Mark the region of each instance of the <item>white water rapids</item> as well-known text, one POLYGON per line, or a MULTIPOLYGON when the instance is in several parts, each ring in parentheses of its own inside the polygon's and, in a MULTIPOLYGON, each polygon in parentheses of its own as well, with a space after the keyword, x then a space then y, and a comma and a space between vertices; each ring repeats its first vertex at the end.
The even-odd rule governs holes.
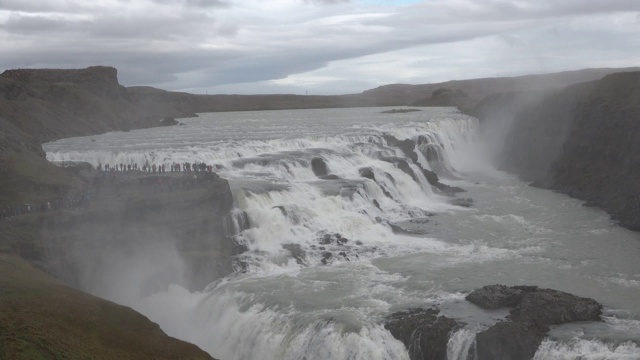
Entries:
POLYGON ((450 336, 447 359, 473 359, 475 334, 506 315, 506 311, 484 312, 463 300, 468 292, 488 284, 538 285, 596 299, 605 305, 604 322, 571 324, 554 328, 539 349, 535 359, 640 359, 640 234, 618 227, 600 210, 583 207, 580 201, 529 186, 514 177, 494 169, 477 134, 478 121, 449 108, 422 108, 419 112, 384 114, 381 108, 205 113, 196 118, 179 120, 186 125, 59 140, 44 146, 50 161, 89 161, 92 165, 203 162, 217 166, 219 175, 229 180, 238 214, 246 213, 250 224, 236 238, 249 250, 238 257, 245 269, 192 293, 177 283, 158 293, 126 303, 158 323, 170 335, 192 342, 220 359, 409 359, 405 347, 384 328, 384 318, 395 311, 437 305, 445 315, 469 324, 450 336), (419 165, 453 175, 442 182, 468 190, 458 196, 473 199, 472 208, 459 207, 433 189, 414 163, 408 161, 416 177, 399 170, 396 160, 406 155, 384 139, 383 134, 416 141, 419 165), (314 158, 322 158, 332 176, 319 180, 310 165, 314 158), (363 178, 360 169, 370 168, 376 180, 363 178), (395 225, 408 231, 394 232, 395 225))

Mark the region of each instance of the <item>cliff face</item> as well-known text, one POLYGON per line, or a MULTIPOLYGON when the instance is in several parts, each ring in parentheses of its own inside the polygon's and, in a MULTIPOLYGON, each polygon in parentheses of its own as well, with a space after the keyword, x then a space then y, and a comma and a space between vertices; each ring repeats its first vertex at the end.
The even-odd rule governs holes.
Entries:
POLYGON ((102 96, 112 98, 123 97, 125 89, 118 83, 117 72, 115 68, 103 66, 94 66, 83 69, 19 69, 7 70, 0 75, 5 78, 13 80, 19 83, 35 83, 37 82, 55 84, 56 83, 67 83, 74 84, 87 90, 97 96, 102 96))
POLYGON ((87 135, 111 131, 154 126, 163 115, 151 107, 143 109, 130 99, 126 89, 118 84, 116 69, 105 67, 92 67, 87 69, 75 70, 8 70, 0 75, 0 115, 10 122, 17 128, 30 135, 36 143, 41 143, 65 137, 87 135))
POLYGON ((564 192, 572 196, 586 200, 589 205, 601 207, 609 212, 624 225, 635 230, 640 230, 640 72, 624 73, 607 76, 594 87, 575 108, 573 118, 561 153, 552 164, 548 176, 542 180, 541 185, 564 192))
POLYGON ((233 272, 233 257, 242 250, 225 230, 225 222, 233 205, 233 198, 227 181, 210 172, 157 174, 131 171, 106 173, 94 172, 83 175, 85 185, 59 203, 53 204, 54 210, 40 214, 41 243, 44 251, 41 263, 59 278, 79 289, 125 304, 159 291, 165 291, 169 284, 178 284, 193 291, 202 289, 208 284, 233 272))
MULTIPOLYGON (((640 169, 640 72, 611 74, 598 81, 580 84, 540 95, 522 94, 518 97, 519 105, 503 109, 502 117, 512 117, 512 122, 498 163, 506 170, 517 174, 538 186, 560 191, 586 201, 588 205, 602 207, 623 225, 632 229, 640 230, 640 169)), ((486 112, 483 121, 488 125, 499 117, 486 112)))
MULTIPOLYGON (((512 124, 510 132, 506 134, 505 143, 506 150, 499 160, 505 170, 518 174, 524 179, 530 181, 541 180, 547 176, 551 164, 562 152, 565 139, 573 120, 575 107, 592 89, 593 83, 584 83, 557 90, 553 90, 545 93, 520 94, 521 107, 511 107, 517 111, 516 120, 512 124)), ((509 106, 503 110, 510 111, 509 106)))

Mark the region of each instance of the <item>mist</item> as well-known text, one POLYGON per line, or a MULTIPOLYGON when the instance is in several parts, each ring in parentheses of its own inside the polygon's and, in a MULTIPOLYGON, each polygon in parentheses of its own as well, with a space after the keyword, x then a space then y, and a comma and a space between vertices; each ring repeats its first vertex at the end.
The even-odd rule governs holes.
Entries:
POLYGON ((210 173, 200 173, 191 177, 168 173, 164 175, 134 171, 91 171, 80 174, 85 186, 75 194, 70 194, 64 202, 82 206, 82 211, 65 211, 57 213, 47 224, 44 233, 48 238, 48 268, 62 280, 79 289, 115 302, 132 306, 149 295, 167 290, 170 285, 178 285, 191 290, 200 290, 213 281, 233 272, 232 257, 239 250, 226 229, 224 223, 231 208, 231 196, 227 182, 210 173))
POLYGON ((83 290, 95 295, 124 305, 133 306, 142 299, 150 295, 167 290, 170 285, 174 284, 186 287, 194 280, 188 278, 187 265, 184 258, 180 253, 178 249, 179 240, 171 237, 160 229, 156 231, 147 229, 132 229, 117 232, 118 240, 111 242, 103 238, 91 239, 84 237, 83 243, 74 244, 71 256, 75 261, 76 270, 81 277, 79 287, 83 290))

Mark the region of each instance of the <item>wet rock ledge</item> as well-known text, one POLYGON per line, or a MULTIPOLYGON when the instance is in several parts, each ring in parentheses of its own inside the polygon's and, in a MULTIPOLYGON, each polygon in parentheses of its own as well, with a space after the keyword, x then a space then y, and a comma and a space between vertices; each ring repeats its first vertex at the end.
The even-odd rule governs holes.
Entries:
MULTIPOLYGON (((600 321, 602 305, 592 299, 580 297, 560 291, 549 289, 542 289, 535 286, 520 286, 490 285, 474 291, 467 296, 466 300, 484 309, 512 308, 506 319, 476 334, 475 348, 478 360, 519 360, 532 359, 551 326, 580 321, 600 321)), ((464 327, 466 324, 439 314, 439 309, 416 309, 392 314, 387 320, 385 326, 396 338, 404 343, 412 360, 434 359, 438 360, 447 358, 447 343, 453 332, 464 327)))

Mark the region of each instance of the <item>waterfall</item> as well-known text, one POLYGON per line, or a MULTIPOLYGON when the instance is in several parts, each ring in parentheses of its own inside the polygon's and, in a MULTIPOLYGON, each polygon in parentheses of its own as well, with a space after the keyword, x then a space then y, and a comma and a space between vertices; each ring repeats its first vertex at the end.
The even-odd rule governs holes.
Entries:
POLYGON ((475 352, 476 331, 469 329, 463 328, 452 334, 447 345, 447 360, 477 360, 477 355, 475 352))
POLYGON ((575 339, 567 343, 555 341, 547 339, 539 347, 533 359, 535 360, 556 359, 566 360, 579 359, 635 360, 640 358, 640 349, 637 344, 631 341, 617 342, 613 343, 605 342, 595 339, 591 340, 579 339, 575 339))
MULTIPOLYGON (((135 307, 159 323, 168 334, 196 343, 216 357, 242 359, 280 358, 285 359, 409 359, 404 346, 383 327, 382 320, 394 303, 413 296, 396 287, 406 276, 382 271, 373 264, 376 260, 425 253, 453 256, 469 248, 421 234, 420 229, 436 212, 464 210, 449 204, 449 200, 432 189, 423 170, 442 171, 444 176, 454 176, 466 165, 456 153, 472 140, 478 125, 477 120, 447 109, 433 118, 404 117, 399 120, 375 113, 362 117, 360 109, 344 111, 361 116, 328 118, 297 123, 275 117, 276 113, 260 113, 270 119, 255 126, 254 114, 214 114, 215 119, 200 118, 185 120, 185 126, 62 140, 45 146, 50 161, 86 161, 92 164, 142 164, 206 163, 230 183, 235 209, 224 218, 224 234, 236 240, 246 251, 237 257, 238 273, 213 283, 201 292, 189 292, 177 285, 140 300, 135 307), (326 165, 326 175, 316 176, 312 168, 313 159, 326 165), (399 147, 390 137, 405 145, 399 147), (225 119, 240 116, 235 122, 225 119)), ((462 359, 473 345, 473 335, 462 329, 450 340, 449 359, 462 359)))

